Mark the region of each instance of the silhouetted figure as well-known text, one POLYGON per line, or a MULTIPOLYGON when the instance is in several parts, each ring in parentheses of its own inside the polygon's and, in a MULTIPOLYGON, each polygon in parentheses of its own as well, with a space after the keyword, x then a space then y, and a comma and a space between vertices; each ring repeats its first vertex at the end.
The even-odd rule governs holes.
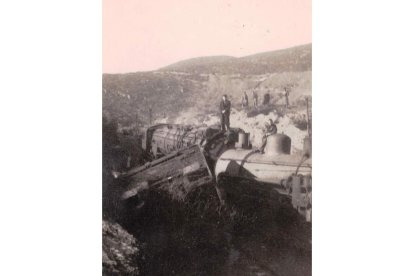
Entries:
POLYGON ((223 95, 222 100, 220 103, 220 107, 221 123, 221 128, 223 131, 227 130, 225 129, 230 130, 230 121, 229 116, 230 118, 231 102, 227 99, 227 95, 223 95))
POLYGON ((268 105, 270 102, 270 95, 268 91, 264 94, 263 101, 263 105, 268 105))
POLYGON ((267 138, 272 135, 277 134, 277 129, 276 124, 271 120, 273 119, 269 119, 269 123, 265 125, 265 133, 263 136, 262 140, 262 144, 260 148, 260 152, 263 153, 264 153, 264 150, 267 143, 267 138))
POLYGON ((244 91, 244 95, 243 93, 241 101, 242 108, 247 108, 249 105, 248 100, 248 96, 246 91, 244 91))
POLYGON ((258 105, 258 95, 256 91, 257 90, 253 90, 252 94, 253 98, 253 105, 256 109, 258 105))
POLYGON ((286 86, 284 89, 285 90, 284 94, 285 98, 285 104, 287 110, 289 107, 289 90, 286 86))

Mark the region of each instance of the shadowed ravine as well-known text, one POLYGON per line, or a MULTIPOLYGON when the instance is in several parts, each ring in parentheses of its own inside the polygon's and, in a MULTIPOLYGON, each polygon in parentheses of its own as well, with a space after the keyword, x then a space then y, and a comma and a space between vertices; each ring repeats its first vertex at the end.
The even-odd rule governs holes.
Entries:
MULTIPOLYGON (((118 206, 121 211, 109 219, 118 221, 126 231, 134 236, 138 242, 140 250, 135 262, 137 269, 136 275, 311 275, 311 226, 306 223, 291 209, 287 206, 282 206, 266 199, 251 200, 252 197, 238 197, 238 202, 228 202, 227 208, 220 208, 214 188, 208 185, 192 192, 184 203, 170 200, 167 195, 157 192, 152 192, 148 194, 143 205, 139 204, 139 209, 122 209, 126 206, 118 206)), ((112 272, 103 270, 107 276, 112 272)), ((229 179, 224 181, 233 181, 229 179)))

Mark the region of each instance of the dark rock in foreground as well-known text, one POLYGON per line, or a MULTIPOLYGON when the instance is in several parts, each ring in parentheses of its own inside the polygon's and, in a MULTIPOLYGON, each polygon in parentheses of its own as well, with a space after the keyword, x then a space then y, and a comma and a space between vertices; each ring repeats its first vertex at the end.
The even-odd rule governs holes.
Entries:
POLYGON ((120 224, 110 222, 103 220, 102 225, 102 255, 103 275, 140 275, 140 271, 138 267, 139 263, 139 256, 140 251, 136 239, 119 225, 120 224))

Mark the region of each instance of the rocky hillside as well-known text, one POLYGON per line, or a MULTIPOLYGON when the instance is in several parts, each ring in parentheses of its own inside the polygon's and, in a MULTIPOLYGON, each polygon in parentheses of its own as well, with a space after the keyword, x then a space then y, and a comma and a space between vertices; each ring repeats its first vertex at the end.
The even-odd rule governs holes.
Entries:
POLYGON ((281 94, 286 86, 291 87, 291 95, 292 101, 299 100, 305 95, 311 95, 312 44, 282 50, 263 53, 245 57, 237 58, 225 56, 196 58, 179 62, 155 71, 123 74, 103 74, 103 110, 104 114, 115 119, 123 125, 142 124, 148 124, 150 117, 148 109, 152 108, 152 119, 173 118, 183 111, 191 108, 199 114, 208 114, 217 111, 217 104, 223 94, 228 94, 234 108, 238 108, 240 104, 240 98, 244 90, 259 89, 259 100, 267 90, 271 95, 271 103, 276 104, 282 99, 281 94))

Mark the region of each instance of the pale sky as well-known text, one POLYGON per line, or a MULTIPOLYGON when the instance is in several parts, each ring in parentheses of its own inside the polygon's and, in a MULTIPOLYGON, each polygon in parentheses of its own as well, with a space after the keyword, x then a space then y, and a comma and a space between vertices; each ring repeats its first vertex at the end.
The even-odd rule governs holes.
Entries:
POLYGON ((178 61, 190 58, 203 56, 228 55, 237 57, 311 43, 311 0, 103 0, 103 73, 121 73, 154 70, 178 61))

